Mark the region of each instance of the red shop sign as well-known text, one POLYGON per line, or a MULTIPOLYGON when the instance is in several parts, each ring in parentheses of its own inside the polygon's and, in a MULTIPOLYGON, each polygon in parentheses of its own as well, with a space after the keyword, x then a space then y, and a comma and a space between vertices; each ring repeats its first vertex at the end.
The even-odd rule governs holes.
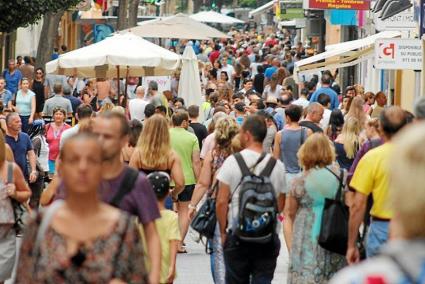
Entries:
POLYGON ((340 9, 361 10, 369 10, 370 8, 370 0, 309 0, 309 8, 312 9, 340 9))

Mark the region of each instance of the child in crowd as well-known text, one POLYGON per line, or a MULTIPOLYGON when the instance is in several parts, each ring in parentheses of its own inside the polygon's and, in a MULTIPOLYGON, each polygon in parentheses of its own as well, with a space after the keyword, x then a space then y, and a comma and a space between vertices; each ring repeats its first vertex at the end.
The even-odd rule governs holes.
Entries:
POLYGON ((158 206, 161 214, 161 218, 155 221, 161 244, 161 265, 160 284, 168 284, 173 283, 174 279, 176 276, 176 257, 178 248, 178 244, 181 238, 178 221, 178 215, 174 212, 165 208, 165 200, 169 193, 170 183, 170 178, 167 173, 158 171, 150 174, 147 177, 151 184, 157 199, 158 206))

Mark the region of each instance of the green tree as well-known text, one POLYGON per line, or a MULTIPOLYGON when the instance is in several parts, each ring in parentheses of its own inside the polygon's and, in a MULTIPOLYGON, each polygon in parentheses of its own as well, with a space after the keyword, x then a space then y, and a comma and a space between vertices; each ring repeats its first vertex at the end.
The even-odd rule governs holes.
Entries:
POLYGON ((0 32, 11 32, 20 27, 25 27, 36 22, 42 18, 42 16, 48 13, 55 13, 62 10, 64 11, 78 4, 82 0, 63 0, 59 1, 55 0, 17 0, 13 1, 7 0, 0 0, 0 32))

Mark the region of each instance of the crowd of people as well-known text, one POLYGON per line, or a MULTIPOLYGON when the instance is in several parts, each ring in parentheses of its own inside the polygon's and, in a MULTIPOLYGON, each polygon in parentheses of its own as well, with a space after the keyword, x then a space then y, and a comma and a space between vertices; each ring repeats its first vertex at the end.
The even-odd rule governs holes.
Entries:
POLYGON ((366 92, 361 85, 349 86, 341 93, 337 74, 327 71, 296 82, 293 77, 294 62, 312 53, 286 35, 268 35, 231 31, 232 39, 213 42, 194 42, 193 47, 202 65, 200 76, 205 100, 201 105, 189 105, 177 95, 178 75, 172 79, 171 89, 161 92, 155 80, 143 87, 141 78, 129 78, 125 88, 123 81, 115 78, 86 79, 56 75, 45 75, 42 68, 31 69, 31 61, 20 64, 11 59, 0 80, 1 129, 0 141, 0 283, 10 278, 18 255, 16 283, 173 283, 179 273, 176 269, 177 254, 192 253, 186 244, 189 227, 206 198, 213 198, 216 219, 213 236, 208 239, 207 248, 211 255, 211 272, 214 283, 272 283, 282 242, 289 252, 288 283, 423 283, 425 279, 425 239, 423 173, 425 169, 424 146, 425 99, 418 100, 413 114, 396 106, 390 106, 385 92, 366 92), (348 209, 345 248, 343 253, 325 249, 319 242, 326 201, 340 196, 348 209), (22 237, 21 248, 16 245, 16 236, 22 237))

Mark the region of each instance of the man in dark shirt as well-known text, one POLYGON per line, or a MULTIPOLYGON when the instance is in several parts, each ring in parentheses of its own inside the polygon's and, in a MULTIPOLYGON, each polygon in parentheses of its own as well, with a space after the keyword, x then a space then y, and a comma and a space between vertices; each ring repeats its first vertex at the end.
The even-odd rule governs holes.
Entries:
POLYGON ((81 103, 81 100, 73 96, 72 97, 71 91, 71 87, 70 89, 69 85, 67 85, 63 87, 63 97, 69 100, 71 103, 73 115, 75 116, 78 107, 81 103))
POLYGON ((6 142, 12 150, 16 164, 20 167, 24 175, 25 179, 31 183, 35 182, 37 178, 36 163, 36 158, 30 138, 27 134, 21 131, 22 123, 20 118, 17 113, 10 113, 6 116, 7 132, 5 138, 6 142), (28 162, 31 170, 29 173, 28 166, 28 162))
POLYGON ((265 79, 264 72, 264 68, 262 65, 258 65, 260 66, 257 66, 257 73, 254 78, 254 84, 253 82, 254 89, 256 92, 262 94, 264 89, 264 77, 265 79))
MULTIPOLYGON (((103 178, 109 189, 103 189, 101 199, 109 203, 116 194, 126 174, 128 167, 121 160, 121 148, 128 144, 129 125, 124 115, 111 112, 96 118, 94 126, 94 131, 99 137, 99 141, 104 154, 103 169, 103 178)), ((160 217, 154 193, 148 180, 144 174, 140 173, 132 190, 124 197, 119 205, 119 208, 138 216, 144 230, 151 268, 150 275, 150 283, 159 283, 161 259, 161 252, 159 236, 154 221, 160 217)))
MULTIPOLYGON (((103 156, 103 181, 99 190, 99 194, 102 201, 111 204, 121 187, 124 179, 129 171, 133 170, 123 163, 121 159, 121 148, 128 144, 129 129, 129 125, 124 115, 118 113, 110 112, 101 115, 95 119, 94 123, 93 132, 98 135, 99 143, 102 148, 103 156)), ((154 220, 160 218, 160 213, 156 201, 156 197, 148 180, 143 173, 139 173, 137 178, 132 188, 121 200, 117 205, 121 209, 133 215, 136 215, 143 227, 151 269, 149 275, 150 283, 159 283, 161 260, 161 250, 159 237, 154 220)), ((57 199, 63 199, 66 195, 63 184, 59 188, 55 197, 57 199)))
POLYGON ((314 102, 315 103, 310 103, 310 104, 307 108, 307 114, 305 119, 299 123, 301 125, 300 126, 308 128, 308 135, 311 135, 312 133, 319 132, 323 132, 323 130, 320 126, 320 122, 323 117, 324 111, 324 110, 323 106, 318 103, 314 102))
POLYGON ((199 148, 202 149, 203 141, 208 135, 208 131, 204 125, 198 122, 199 112, 199 106, 195 105, 191 105, 188 109, 189 116, 190 122, 189 126, 194 130, 195 134, 197 137, 199 145, 199 148))

